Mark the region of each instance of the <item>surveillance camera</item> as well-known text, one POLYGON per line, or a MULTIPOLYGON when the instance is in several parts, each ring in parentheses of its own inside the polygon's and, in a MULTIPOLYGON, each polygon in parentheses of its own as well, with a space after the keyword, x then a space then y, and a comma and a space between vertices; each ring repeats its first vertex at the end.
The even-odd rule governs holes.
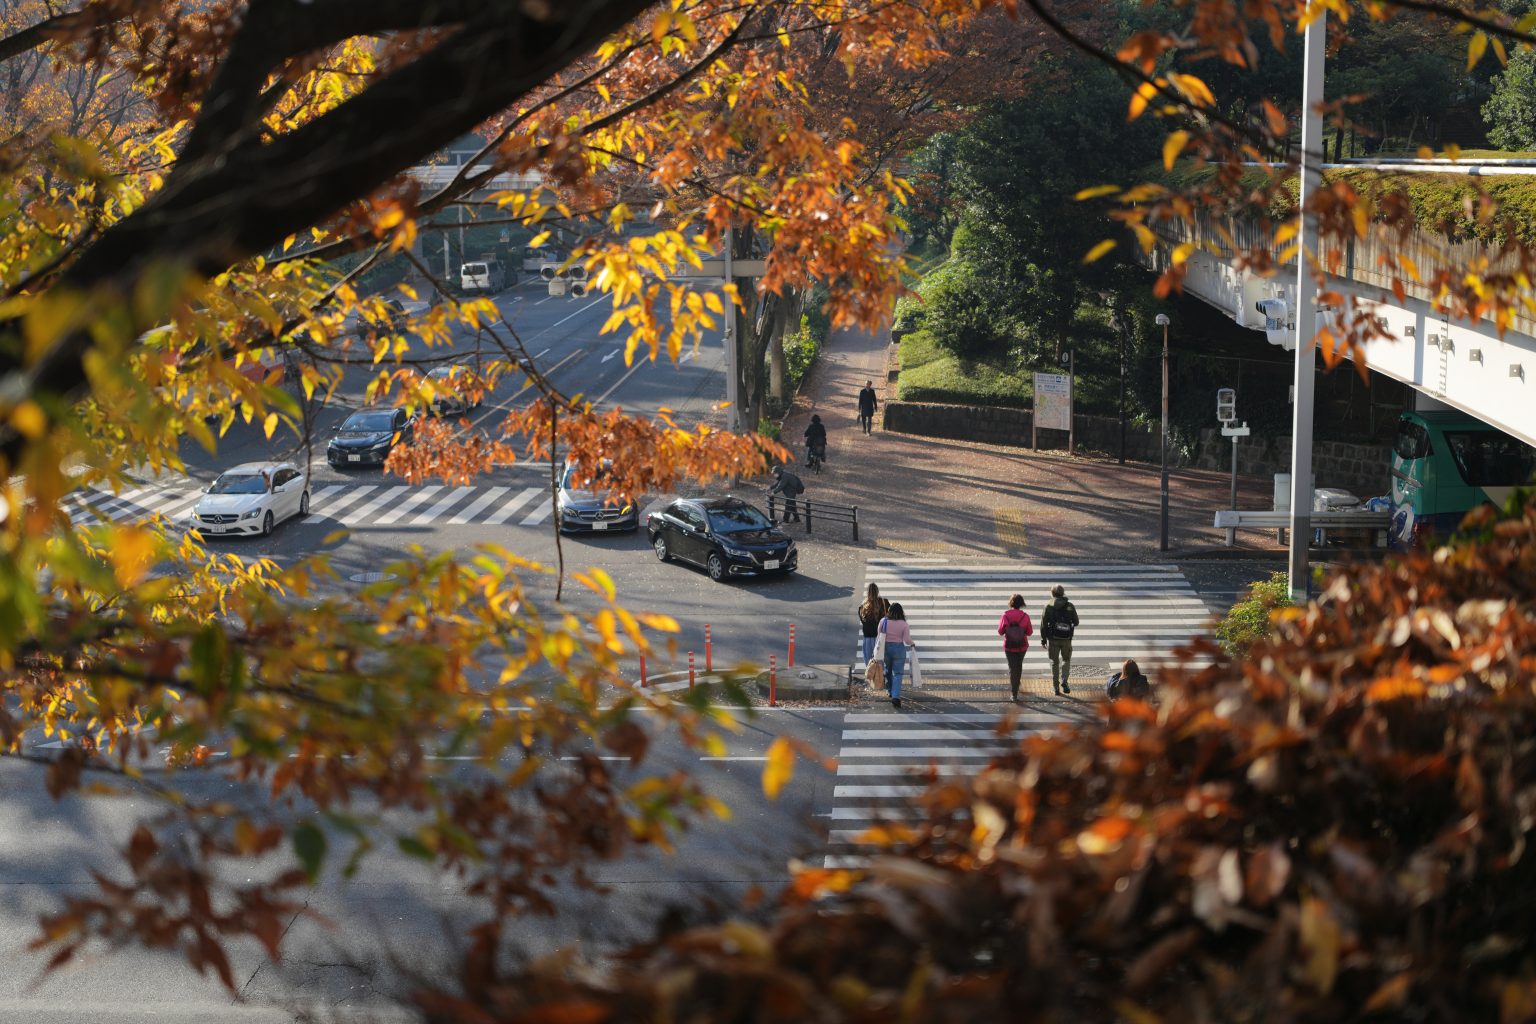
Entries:
POLYGON ((1276 298, 1258 300, 1255 304, 1256 311, 1269 320, 1285 321, 1289 308, 1284 300, 1276 298))

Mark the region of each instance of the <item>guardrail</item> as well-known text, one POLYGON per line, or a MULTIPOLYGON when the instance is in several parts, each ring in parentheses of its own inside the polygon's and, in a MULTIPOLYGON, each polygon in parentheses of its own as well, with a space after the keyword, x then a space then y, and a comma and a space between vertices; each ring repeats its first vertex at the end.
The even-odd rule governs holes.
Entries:
MULTIPOLYGON (((1391 514, 1387 512, 1343 511, 1320 512, 1316 511, 1309 514, 1309 523, 1312 529, 1324 534, 1329 530, 1367 530, 1384 535, 1390 524, 1391 514)), ((1284 534, 1290 525, 1290 512, 1282 510, 1219 510, 1215 512, 1214 526, 1221 529, 1276 529, 1280 544, 1284 542, 1284 534)), ((1378 546, 1384 546, 1385 536, 1378 539, 1378 546)))
MULTIPOLYGON (((799 497, 792 499, 795 510, 799 511, 805 522, 807 535, 814 532, 813 524, 816 519, 830 522, 850 525, 852 530, 852 540, 859 541, 859 526, 858 507, 809 500, 799 497)), ((769 495, 767 499, 769 517, 776 521, 781 518, 780 510, 784 508, 786 499, 777 495, 769 495)))

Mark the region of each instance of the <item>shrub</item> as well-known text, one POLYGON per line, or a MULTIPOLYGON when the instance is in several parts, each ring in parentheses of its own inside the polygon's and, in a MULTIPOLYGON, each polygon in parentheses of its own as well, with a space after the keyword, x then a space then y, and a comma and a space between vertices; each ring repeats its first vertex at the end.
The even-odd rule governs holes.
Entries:
POLYGON ((924 326, 942 348, 960 357, 975 357, 1008 349, 1011 342, 1012 317, 1005 288, 999 280, 951 257, 949 261, 924 280, 921 290, 925 304, 924 326))
POLYGON ((758 427, 758 433, 763 436, 775 441, 779 441, 781 434, 781 428, 778 422, 765 418, 760 420, 758 427))
POLYGON ((1254 644, 1268 637, 1272 628, 1272 613, 1278 609, 1290 606, 1288 572, 1275 572, 1266 580, 1253 583, 1246 598, 1234 604, 1215 630, 1217 640, 1226 652, 1236 658, 1244 658, 1254 644))

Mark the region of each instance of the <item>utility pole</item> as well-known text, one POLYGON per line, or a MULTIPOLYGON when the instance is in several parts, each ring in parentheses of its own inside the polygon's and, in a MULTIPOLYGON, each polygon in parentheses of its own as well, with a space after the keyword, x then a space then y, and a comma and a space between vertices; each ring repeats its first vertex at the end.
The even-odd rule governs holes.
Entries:
POLYGON ((1068 359, 1068 411, 1069 455, 1075 455, 1075 349, 1069 349, 1067 353, 1068 359))
POLYGON ((1299 207, 1301 222, 1297 259, 1296 326, 1290 508, 1288 569, 1290 597, 1295 604, 1305 603, 1309 597, 1308 549, 1311 542, 1310 514, 1314 498, 1312 460, 1315 367, 1314 343, 1317 325, 1317 285, 1308 259, 1319 251, 1317 218, 1310 207, 1322 185, 1322 113, 1324 68, 1327 38, 1325 9, 1320 7, 1305 32, 1299 207))
MULTIPOLYGON (((734 434, 742 429, 740 407, 739 382, 737 369, 738 359, 735 326, 738 308, 727 292, 725 301, 726 313, 724 320, 723 358, 726 381, 727 429, 734 434)), ((733 282, 732 267, 733 230, 727 226, 723 237, 724 283, 729 286, 733 282)))
POLYGON ((1120 331, 1120 363, 1119 416, 1119 448, 1118 465, 1124 465, 1126 457, 1126 408, 1125 404, 1127 361, 1127 347, 1126 330, 1123 324, 1120 331))
POLYGON ((1169 362, 1168 329, 1171 321, 1167 315, 1159 313, 1154 322, 1163 328, 1162 372, 1161 436, 1160 530, 1160 551, 1167 551, 1169 547, 1169 471, 1168 467, 1169 403, 1169 362))

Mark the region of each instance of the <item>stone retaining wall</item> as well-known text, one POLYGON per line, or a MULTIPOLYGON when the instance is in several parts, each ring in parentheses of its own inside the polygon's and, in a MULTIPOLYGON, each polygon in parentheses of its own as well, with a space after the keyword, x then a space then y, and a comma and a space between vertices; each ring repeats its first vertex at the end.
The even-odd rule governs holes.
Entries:
MULTIPOLYGON (((1325 441, 1316 443, 1313 450, 1314 478, 1319 487, 1340 487, 1363 498, 1390 494, 1391 449, 1389 445, 1325 441)), ((1274 439, 1255 437, 1240 438, 1238 445, 1238 472, 1245 475, 1266 475, 1289 472, 1291 453, 1291 437, 1284 436, 1274 439)), ((1195 465, 1204 468, 1228 470, 1231 458, 1231 442, 1214 428, 1202 431, 1195 465)))

